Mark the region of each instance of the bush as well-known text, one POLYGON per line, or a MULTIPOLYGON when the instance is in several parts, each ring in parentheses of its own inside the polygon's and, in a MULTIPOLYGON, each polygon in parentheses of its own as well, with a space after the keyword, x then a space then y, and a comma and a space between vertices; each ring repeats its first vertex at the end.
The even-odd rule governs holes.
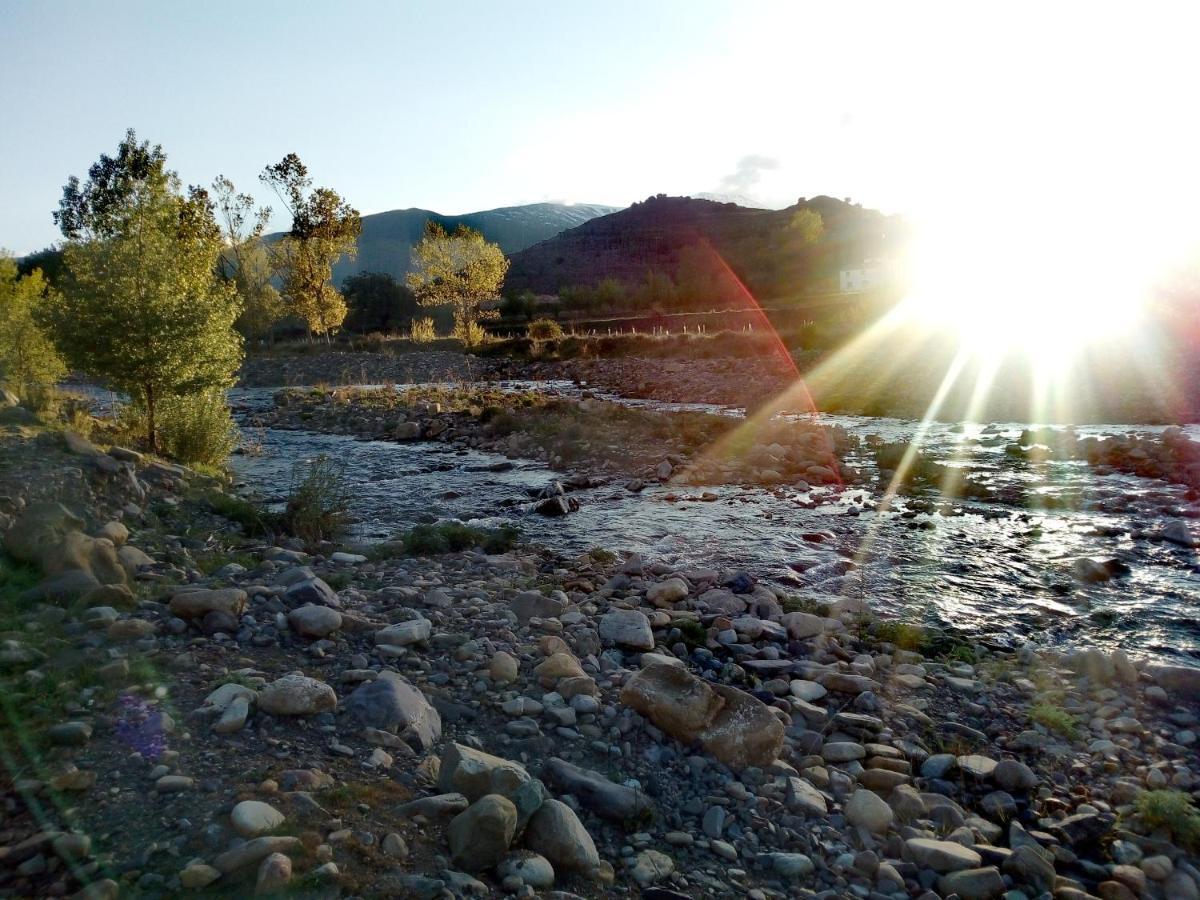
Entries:
POLYGON ((292 534, 312 546, 334 539, 344 531, 349 522, 349 499, 345 486, 343 468, 322 454, 306 465, 298 465, 293 471, 292 487, 282 518, 283 526, 292 534))
POLYGON ((527 327, 527 336, 532 340, 538 341, 555 340, 563 337, 563 331, 559 324, 552 319, 544 318, 539 318, 530 323, 527 327))
POLYGON ((1181 791, 1171 790, 1142 791, 1136 799, 1136 814, 1149 831, 1163 829, 1170 833, 1175 842, 1190 850, 1200 849, 1200 812, 1196 809, 1191 796, 1181 791))
POLYGON ((435 340, 437 336, 433 318, 427 317, 413 319, 410 326, 410 339, 416 343, 429 343, 435 340))
POLYGON ((1039 702, 1032 706, 1029 713, 1031 720, 1071 740, 1077 739, 1080 733, 1078 724, 1075 718, 1065 710, 1048 702, 1039 702))
POLYGON ((457 319, 451 336, 461 341, 468 348, 474 347, 484 344, 487 339, 487 332, 477 321, 471 320, 457 319))
POLYGON ((157 427, 161 449, 166 455, 185 464, 215 466, 222 464, 237 444, 238 434, 223 393, 219 391, 207 391, 190 395, 165 399, 157 405, 157 427))
POLYGON ((238 496, 213 489, 205 498, 215 513, 241 525, 246 536, 257 537, 271 534, 277 525, 276 516, 256 504, 238 496))
POLYGON ((403 536, 402 541, 405 553, 416 556, 426 556, 463 551, 479 545, 488 554, 503 553, 513 548, 519 535, 518 529, 510 526, 493 529, 478 528, 455 522, 448 522, 435 525, 417 525, 403 536))

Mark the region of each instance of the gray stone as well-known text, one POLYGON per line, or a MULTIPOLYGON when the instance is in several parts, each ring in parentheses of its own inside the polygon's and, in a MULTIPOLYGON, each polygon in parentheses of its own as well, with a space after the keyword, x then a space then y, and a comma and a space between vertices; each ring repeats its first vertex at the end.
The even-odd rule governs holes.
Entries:
POLYGON ((442 725, 440 715, 420 691, 400 675, 389 671, 382 671, 376 680, 362 684, 349 696, 344 705, 347 714, 366 726, 399 733, 407 742, 426 751, 440 739, 442 725))
POLYGON ((598 632, 604 642, 634 649, 648 651, 654 649, 655 643, 650 622, 646 615, 637 610, 614 609, 600 618, 598 632))
POLYGON ((258 696, 258 705, 261 710, 270 714, 280 716, 307 716, 333 710, 337 705, 337 698, 333 688, 319 680, 294 673, 282 677, 262 689, 258 696))
POLYGON ((528 847, 548 859, 557 871, 590 873, 599 866, 600 858, 592 838, 571 808, 558 800, 551 799, 546 801, 533 816, 526 832, 525 841, 528 847))
POLYGON ((501 861, 507 853, 516 832, 517 824, 517 810, 513 803, 505 797, 495 794, 488 794, 478 800, 451 821, 447 831, 452 860, 467 871, 480 871, 493 867, 501 861))

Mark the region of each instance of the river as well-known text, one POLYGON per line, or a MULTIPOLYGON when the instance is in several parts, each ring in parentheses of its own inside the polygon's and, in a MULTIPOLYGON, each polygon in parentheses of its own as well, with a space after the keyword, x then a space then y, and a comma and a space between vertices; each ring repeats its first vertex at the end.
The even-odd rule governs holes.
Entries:
MULTIPOLYGON (((716 500, 700 501, 701 489, 655 484, 633 494, 619 481, 574 493, 582 508, 566 518, 549 519, 532 512, 532 493, 563 477, 543 465, 429 442, 395 443, 272 428, 250 430, 262 452, 233 457, 236 476, 276 503, 285 497, 298 462, 323 454, 342 462, 353 502, 354 536, 361 541, 383 540, 416 523, 451 518, 478 525, 517 524, 526 539, 569 553, 601 547, 681 564, 745 572, 821 602, 845 593, 866 598, 877 610, 1011 647, 1030 637, 1044 643, 1119 646, 1133 653, 1200 666, 1200 567, 1193 552, 1151 538, 1166 518, 1196 513, 1179 486, 1126 475, 1099 475, 1083 461, 1017 461, 1004 452, 1029 424, 955 425, 862 417, 822 416, 820 421, 843 426, 856 435, 908 441, 920 432, 924 452, 949 465, 968 465, 976 478, 1004 496, 1021 491, 1024 503, 914 501, 901 495, 880 513, 881 485, 811 490, 716 487, 716 500), (1102 584, 1082 584, 1072 575, 1072 563, 1080 558, 1119 559, 1129 566, 1130 574, 1102 584)), ((241 389, 230 397, 243 424, 271 399, 271 389, 241 389)), ((1080 437, 1155 432, 1162 429, 1132 426, 1089 426, 1076 429, 1080 437)), ((567 382, 510 382, 511 390, 537 388, 576 397, 580 389, 567 382)), ((742 410, 611 398, 656 409, 699 409, 737 417, 742 410)), ((848 461, 873 475, 873 457, 866 452, 848 461)), ((1200 440, 1200 426, 1188 426, 1188 435, 1200 440)))

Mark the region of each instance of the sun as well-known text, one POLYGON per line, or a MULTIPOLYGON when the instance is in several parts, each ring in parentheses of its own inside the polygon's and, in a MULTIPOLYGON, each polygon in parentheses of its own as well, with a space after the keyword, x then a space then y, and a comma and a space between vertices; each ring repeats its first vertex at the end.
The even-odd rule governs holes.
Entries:
POLYGON ((907 294, 898 311, 903 318, 921 327, 952 333, 966 353, 985 358, 1024 354, 1036 368, 1051 371, 1066 367, 1091 344, 1123 335, 1138 326, 1152 278, 1152 265, 1132 246, 1113 247, 1086 222, 1071 222, 1054 216, 1037 222, 1012 219, 993 211, 973 220, 935 221, 919 228, 907 261, 907 294))

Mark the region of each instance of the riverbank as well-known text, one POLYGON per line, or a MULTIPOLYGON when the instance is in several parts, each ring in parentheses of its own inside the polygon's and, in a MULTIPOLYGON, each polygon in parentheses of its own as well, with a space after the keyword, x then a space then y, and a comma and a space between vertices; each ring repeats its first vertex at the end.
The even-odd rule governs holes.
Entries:
POLYGON ((1172 368, 1172 359, 1140 360, 1089 358, 1057 371, 1052 405, 1027 358, 1006 358, 993 366, 980 358, 958 358, 955 346, 936 342, 898 356, 894 346, 908 346, 901 340, 824 351, 790 350, 772 332, 724 332, 712 335, 627 336, 608 338, 565 337, 559 341, 500 340, 467 355, 447 341, 433 351, 407 341, 364 342, 334 351, 313 344, 248 357, 242 368, 240 384, 247 387, 403 383, 473 380, 568 380, 608 393, 668 402, 704 403, 775 411, 878 416, 955 421, 1172 425, 1200 421, 1200 370, 1189 364, 1172 368), (953 369, 958 374, 947 384, 946 375, 953 369))
POLYGON ((690 567, 598 549, 571 557, 529 544, 491 555, 476 549, 409 557, 401 540, 371 549, 249 534, 246 507, 213 478, 29 425, 5 429, 0 477, 6 548, 38 558, 5 575, 4 675, 7 822, 0 843, 0 887, 16 894, 109 896, 244 895, 288 887, 309 896, 560 891, 614 897, 656 886, 662 896, 938 896, 1185 897, 1199 896, 1196 732, 1200 672, 1087 649, 1061 655, 1031 643, 1010 652, 959 642, 873 616, 869 604, 851 595, 814 605, 759 580, 751 569, 690 567), (48 594, 34 565, 59 568, 48 594), (83 561, 94 584, 81 593, 83 561))

